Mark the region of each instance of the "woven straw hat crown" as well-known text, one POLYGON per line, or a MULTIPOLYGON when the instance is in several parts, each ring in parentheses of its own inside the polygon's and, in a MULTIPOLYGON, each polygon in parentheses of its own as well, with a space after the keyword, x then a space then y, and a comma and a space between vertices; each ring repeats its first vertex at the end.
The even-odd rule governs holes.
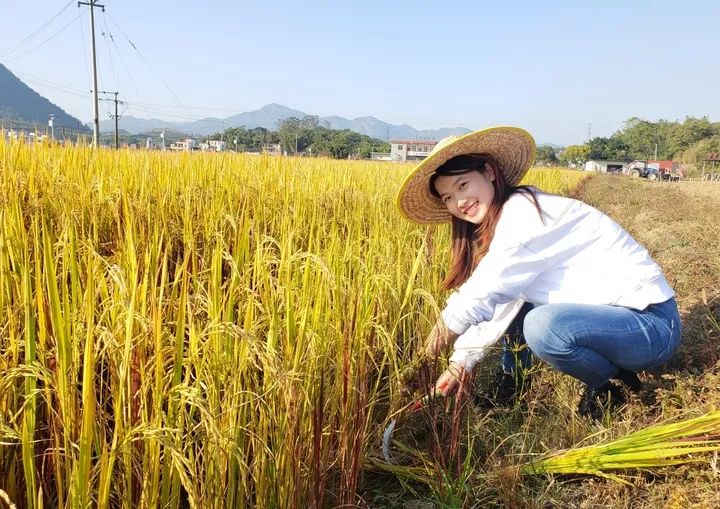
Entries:
POLYGON ((489 156, 497 162, 499 170, 507 184, 512 186, 517 185, 534 162, 536 149, 534 140, 528 132, 516 127, 495 127, 473 132, 462 136, 449 136, 439 141, 427 157, 417 165, 405 180, 397 195, 397 205, 403 215, 408 219, 416 223, 425 224, 449 222, 452 216, 440 199, 433 195, 430 190, 430 178, 438 168, 454 157, 461 155, 480 154, 489 156))

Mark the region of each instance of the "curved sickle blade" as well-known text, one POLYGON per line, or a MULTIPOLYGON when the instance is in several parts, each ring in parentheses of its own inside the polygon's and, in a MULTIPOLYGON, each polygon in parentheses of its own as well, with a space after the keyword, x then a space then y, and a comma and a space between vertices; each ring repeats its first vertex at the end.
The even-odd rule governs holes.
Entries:
POLYGON ((390 423, 385 430, 383 434, 382 445, 382 455, 386 462, 390 463, 394 463, 390 450, 390 444, 395 427, 397 423, 397 419, 393 419, 390 423))

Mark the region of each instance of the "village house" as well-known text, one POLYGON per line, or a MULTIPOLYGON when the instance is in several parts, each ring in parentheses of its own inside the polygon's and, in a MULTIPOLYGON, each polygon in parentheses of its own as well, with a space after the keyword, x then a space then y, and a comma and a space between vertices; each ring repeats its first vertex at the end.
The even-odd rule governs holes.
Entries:
POLYGON ((196 149, 198 143, 193 139, 189 138, 184 140, 179 140, 175 143, 171 143, 170 150, 183 151, 191 151, 196 149))
POLYGON ((429 154, 437 143, 437 141, 425 140, 390 140, 391 148, 390 159, 393 161, 419 161, 425 159, 429 154))
POLYGON ((221 152, 226 150, 226 145, 227 145, 225 141, 217 140, 208 140, 207 142, 201 143, 199 147, 201 151, 221 152))

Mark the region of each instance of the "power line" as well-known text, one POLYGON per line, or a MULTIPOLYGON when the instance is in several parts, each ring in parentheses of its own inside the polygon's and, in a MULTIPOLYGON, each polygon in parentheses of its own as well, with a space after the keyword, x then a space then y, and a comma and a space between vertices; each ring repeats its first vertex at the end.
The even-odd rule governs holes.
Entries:
POLYGON ((138 97, 139 102, 144 105, 144 100, 143 102, 142 96, 130 71, 123 58, 119 48, 113 37, 111 37, 111 41, 117 53, 119 59, 124 69, 127 74, 134 89, 138 97))
POLYGON ((88 91, 84 90, 77 89, 49 81, 42 78, 37 77, 29 75, 23 73, 13 72, 16 76, 21 77, 24 81, 35 82, 46 87, 51 88, 64 93, 71 94, 85 98, 88 96, 88 91))
POLYGON ((37 35, 50 25, 56 19, 72 4, 74 0, 70 0, 68 3, 49 20, 42 25, 36 30, 32 33, 17 43, 16 43, 0 53, 0 59, 2 59, 17 49, 18 49, 28 42, 37 35))
POLYGON ((82 16, 82 12, 68 23, 59 30, 39 44, 19 55, 14 56, 6 59, 8 61, 15 60, 24 56, 28 54, 41 47, 48 42, 64 31, 82 16))
POLYGON ((125 103, 128 107, 129 110, 136 110, 143 111, 148 113, 170 117, 178 118, 178 119, 195 121, 203 119, 207 117, 202 116, 172 113, 165 110, 144 106, 140 107, 135 104, 126 101, 125 103))
POLYGON ((129 38, 120 27, 117 23, 112 16, 109 16, 112 23, 117 27, 120 32, 126 39, 131 46, 141 57, 156 76, 173 96, 180 106, 187 110, 186 111, 189 115, 189 113, 180 99, 150 63, 146 57, 141 53, 133 42, 129 38))
MULTIPOLYGON (((83 56, 82 60, 85 67, 88 81, 88 89, 92 89, 90 70, 87 63, 88 60, 87 55, 87 49, 85 45, 85 40, 84 31, 82 27, 82 23, 79 24, 81 36, 81 42, 83 50, 83 56)), ((79 4, 78 8, 82 9, 79 4)))
POLYGON ((106 48, 113 78, 114 82, 114 87, 117 88, 118 84, 117 76, 116 74, 108 40, 109 37, 111 41, 114 40, 107 26, 106 17, 104 11, 102 17, 105 30, 101 32, 101 34, 105 40, 106 48))

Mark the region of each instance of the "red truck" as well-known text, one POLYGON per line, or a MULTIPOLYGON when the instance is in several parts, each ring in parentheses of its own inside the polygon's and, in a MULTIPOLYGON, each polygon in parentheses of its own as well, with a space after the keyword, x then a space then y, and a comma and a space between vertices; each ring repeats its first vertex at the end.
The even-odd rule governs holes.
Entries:
POLYGON ((676 181, 682 179, 684 176, 680 168, 680 163, 670 160, 649 160, 648 163, 654 164, 659 167, 659 177, 663 180, 667 180, 676 181))

